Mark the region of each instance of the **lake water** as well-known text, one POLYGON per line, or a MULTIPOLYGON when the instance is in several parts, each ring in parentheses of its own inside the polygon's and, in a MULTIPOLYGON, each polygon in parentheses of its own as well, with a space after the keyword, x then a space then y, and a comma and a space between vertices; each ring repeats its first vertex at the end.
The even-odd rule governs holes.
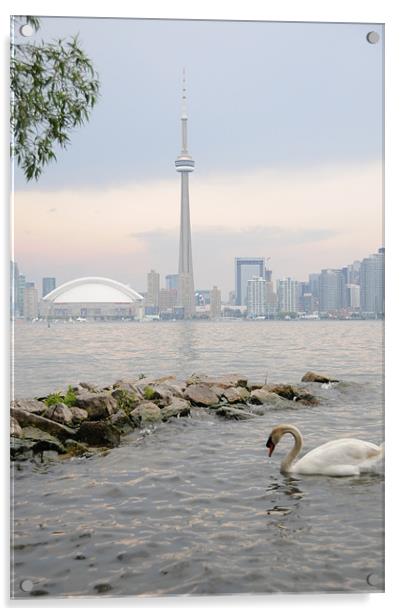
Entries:
POLYGON ((345 478, 280 475, 279 467, 283 456, 292 445, 290 436, 282 440, 271 459, 266 456, 265 442, 273 426, 283 422, 296 424, 303 433, 306 451, 332 438, 352 436, 380 444, 383 440, 383 323, 371 321, 346 322, 234 322, 118 323, 57 323, 48 328, 45 323, 16 322, 14 341, 15 369, 14 379, 15 397, 42 395, 84 380, 106 386, 121 377, 172 375, 182 378, 198 371, 212 375, 239 372, 256 381, 298 383, 308 369, 339 377, 343 382, 326 389, 315 383, 307 387, 322 399, 318 407, 305 407, 289 401, 247 421, 226 421, 203 411, 127 436, 120 447, 103 456, 42 464, 29 462, 13 464, 13 542, 12 593, 17 598, 33 598, 23 584, 30 580, 35 596, 106 596, 296 592, 381 592, 384 587, 384 482, 382 474, 345 478))

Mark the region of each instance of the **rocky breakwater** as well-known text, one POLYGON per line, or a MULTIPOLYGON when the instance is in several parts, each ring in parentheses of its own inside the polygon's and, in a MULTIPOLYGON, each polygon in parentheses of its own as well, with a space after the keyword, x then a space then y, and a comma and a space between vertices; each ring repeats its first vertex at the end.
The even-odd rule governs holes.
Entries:
MULTIPOLYGON (((66 392, 57 392, 41 398, 16 400, 11 403, 11 458, 16 461, 38 457, 43 460, 44 454, 62 458, 74 456, 90 456, 97 451, 118 446, 125 435, 133 431, 175 418, 189 415, 193 411, 210 413, 224 419, 246 420, 280 405, 314 406, 319 404, 319 399, 304 387, 285 384, 267 384, 253 383, 241 375, 227 375, 220 377, 212 377, 205 375, 194 375, 182 381, 171 375, 157 379, 142 377, 120 380, 109 386, 102 388, 83 382, 76 386, 69 386, 66 392)), ((308 382, 329 382, 312 373, 302 379, 308 382)))

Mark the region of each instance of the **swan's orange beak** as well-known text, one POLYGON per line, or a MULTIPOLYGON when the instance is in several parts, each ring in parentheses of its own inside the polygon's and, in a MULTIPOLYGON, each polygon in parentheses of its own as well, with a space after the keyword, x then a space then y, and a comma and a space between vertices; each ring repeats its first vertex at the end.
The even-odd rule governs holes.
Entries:
POLYGON ((275 444, 273 442, 271 438, 271 436, 269 436, 269 438, 266 444, 266 446, 268 449, 268 453, 269 457, 271 457, 273 452, 275 448, 275 444))

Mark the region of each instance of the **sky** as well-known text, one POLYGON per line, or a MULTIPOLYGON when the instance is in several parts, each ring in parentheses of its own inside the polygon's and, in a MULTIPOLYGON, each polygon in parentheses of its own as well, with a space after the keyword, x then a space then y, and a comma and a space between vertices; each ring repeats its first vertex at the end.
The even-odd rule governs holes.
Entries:
POLYGON ((324 268, 341 267, 376 251, 382 244, 382 56, 383 30, 381 25, 61 18, 42 18, 37 39, 47 41, 79 34, 81 44, 94 63, 101 83, 101 98, 91 114, 89 123, 73 132, 69 148, 58 153, 58 161, 46 167, 38 182, 26 182, 20 170, 15 168, 14 221, 14 257, 26 277, 39 285, 43 276, 56 276, 58 284, 77 277, 93 275, 110 277, 133 286, 138 291, 146 290, 146 273, 153 268, 163 276, 177 271, 180 192, 179 176, 173 165, 180 148, 180 97, 182 67, 186 69, 188 90, 189 148, 197 166, 190 178, 190 198, 195 287, 205 289, 217 284, 226 296, 234 287, 234 257, 239 256, 266 256, 275 279, 287 276, 300 280, 324 268), (382 37, 377 45, 368 44, 366 34, 373 29, 382 37))

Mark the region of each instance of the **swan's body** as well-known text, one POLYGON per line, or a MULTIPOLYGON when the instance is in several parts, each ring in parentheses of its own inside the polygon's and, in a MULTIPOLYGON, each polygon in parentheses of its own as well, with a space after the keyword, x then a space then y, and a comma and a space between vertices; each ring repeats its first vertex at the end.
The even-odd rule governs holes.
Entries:
POLYGON ((343 476, 358 475, 364 472, 374 472, 379 470, 384 458, 384 444, 378 446, 372 443, 352 438, 343 438, 327 442, 309 452, 299 460, 295 460, 302 448, 303 440, 299 429, 292 425, 282 424, 273 429, 266 444, 269 450, 269 456, 271 456, 276 445, 285 433, 291 433, 295 440, 294 446, 281 463, 281 472, 286 473, 291 472, 305 474, 317 474, 335 476, 343 476))

